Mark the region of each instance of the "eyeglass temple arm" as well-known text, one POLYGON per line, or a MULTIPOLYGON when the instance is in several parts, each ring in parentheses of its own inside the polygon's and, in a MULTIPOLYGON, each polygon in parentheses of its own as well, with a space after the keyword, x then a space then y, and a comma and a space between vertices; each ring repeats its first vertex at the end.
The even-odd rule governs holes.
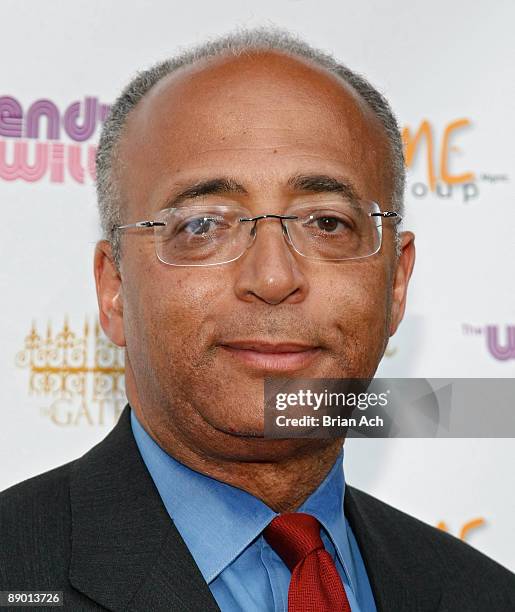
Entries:
POLYGON ((370 216, 379 216, 385 218, 389 218, 394 217, 400 219, 398 220, 402 220, 402 216, 398 213, 393 211, 382 211, 380 212, 370 213, 370 216))
POLYGON ((147 228, 157 226, 165 226, 166 224, 165 222, 151 221, 142 221, 131 224, 121 225, 112 227, 112 231, 125 229, 132 228, 147 228))

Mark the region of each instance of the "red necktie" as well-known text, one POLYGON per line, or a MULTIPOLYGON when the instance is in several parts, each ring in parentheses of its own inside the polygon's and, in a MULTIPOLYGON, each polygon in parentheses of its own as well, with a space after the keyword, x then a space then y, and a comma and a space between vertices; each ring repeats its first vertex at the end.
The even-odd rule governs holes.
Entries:
POLYGON ((265 539, 286 564, 292 573, 288 595, 288 612, 351 612, 343 584, 332 558, 325 549, 320 536, 320 524, 316 518, 304 513, 284 513, 273 519, 263 532, 265 539))

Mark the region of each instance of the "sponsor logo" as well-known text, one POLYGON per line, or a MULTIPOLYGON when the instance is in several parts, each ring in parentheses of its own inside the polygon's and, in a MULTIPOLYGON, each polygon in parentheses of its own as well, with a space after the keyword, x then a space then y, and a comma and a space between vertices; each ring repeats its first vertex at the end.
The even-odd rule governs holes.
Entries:
MULTIPOLYGON (((485 524, 485 519, 480 517, 468 521, 463 524, 459 532, 458 536, 461 540, 465 541, 468 535, 471 531, 480 527, 485 524)), ((446 532, 449 532, 448 526, 444 521, 440 521, 436 527, 446 532)))
POLYGON ((28 182, 34 182, 46 179, 53 183, 63 183, 70 179, 76 183, 81 184, 95 181, 95 162, 96 146, 87 144, 97 133, 99 127, 105 120, 109 111, 109 105, 101 103, 97 97, 86 97, 81 101, 74 101, 62 112, 55 103, 48 99, 37 99, 25 111, 20 101, 12 96, 0 96, 0 179, 6 181, 22 180, 28 182))
POLYGON ((470 336, 484 336, 486 346, 491 356, 497 360, 504 361, 515 359, 515 325, 506 325, 503 331, 500 325, 487 325, 482 327, 469 324, 463 324, 462 328, 465 335, 470 336))
POLYGON ((115 424, 126 402, 124 390, 124 350, 112 344, 103 334, 97 320, 92 329, 86 318, 81 333, 76 333, 65 318, 63 326, 57 333, 53 334, 51 323, 47 325, 46 334, 40 334, 34 321, 24 343, 24 348, 16 356, 16 366, 29 369, 29 394, 47 399, 41 409, 41 414, 59 426, 100 425, 115 424))
POLYGON ((508 181, 508 175, 500 173, 477 172, 465 166, 454 172, 451 168, 456 165, 456 158, 462 155, 463 151, 456 143, 457 139, 463 136, 472 126, 471 120, 467 118, 460 118, 447 123, 441 132, 441 136, 437 139, 437 131, 427 119, 422 120, 418 126, 414 127, 407 125, 402 128, 402 135, 406 165, 413 175, 408 182, 407 193, 417 200, 432 196, 442 200, 456 200, 467 204, 479 198, 480 184, 492 184, 508 181), (425 168, 423 163, 425 155, 425 168))

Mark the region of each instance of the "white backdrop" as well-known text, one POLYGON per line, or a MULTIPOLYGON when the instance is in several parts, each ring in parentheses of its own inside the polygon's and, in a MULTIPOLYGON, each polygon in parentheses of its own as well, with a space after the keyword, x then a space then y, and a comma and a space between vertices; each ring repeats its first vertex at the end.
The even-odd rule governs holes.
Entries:
MULTIPOLYGON (((420 127, 421 136, 409 169, 406 226, 416 231, 418 256, 405 320, 378 372, 391 377, 512 377, 515 373, 515 294, 514 289, 515 217, 513 177, 515 126, 513 115, 515 98, 513 26, 515 6, 511 1, 475 2, 437 0, 404 2, 295 0, 154 2, 81 0, 53 2, 2 0, 0 111, 0 204, 2 227, 0 246, 0 489, 75 458, 105 436, 123 405, 123 361, 96 333, 96 303, 92 270, 93 245, 99 236, 91 160, 106 107, 135 72, 203 38, 244 26, 274 24, 289 28, 367 76, 390 100, 411 142, 420 127)), ((510 439, 484 440, 349 440, 346 444, 346 480, 431 524, 442 526, 515 571, 515 489, 513 481, 514 441, 510 439)))

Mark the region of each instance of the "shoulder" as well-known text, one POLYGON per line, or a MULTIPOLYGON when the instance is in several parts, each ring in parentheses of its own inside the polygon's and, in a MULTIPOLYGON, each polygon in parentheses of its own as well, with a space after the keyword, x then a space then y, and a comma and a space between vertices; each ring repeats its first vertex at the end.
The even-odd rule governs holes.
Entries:
POLYGON ((26 580, 36 580, 35 584, 41 584, 38 576, 51 576, 53 571, 61 571, 66 567, 70 548, 71 519, 69 495, 69 487, 70 471, 74 462, 70 462, 46 472, 28 479, 0 492, 0 575, 0 586, 18 584, 26 584, 26 580))
POLYGON ((13 519, 20 521, 28 519, 35 513, 53 514, 57 508, 62 506, 66 501, 69 485, 70 471, 75 461, 73 461, 27 479, 0 492, 0 524, 3 528, 4 522, 13 519))
POLYGON ((440 584, 445 595, 444 600, 461 602, 464 593, 477 593, 480 598, 482 593, 497 593, 499 598, 499 610, 515 609, 515 574, 463 541, 445 532, 401 511, 378 499, 353 487, 349 487, 349 499, 345 502, 364 524, 362 528, 369 529, 375 544, 386 550, 400 571, 407 576, 414 572, 440 584), (513 608, 502 607, 507 601, 513 608))

